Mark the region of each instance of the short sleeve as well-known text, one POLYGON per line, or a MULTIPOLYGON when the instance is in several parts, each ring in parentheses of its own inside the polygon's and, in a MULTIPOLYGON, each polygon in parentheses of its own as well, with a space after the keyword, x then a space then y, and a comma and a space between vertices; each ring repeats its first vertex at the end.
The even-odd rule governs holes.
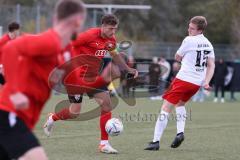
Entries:
POLYGON ((210 51, 211 51, 208 56, 210 58, 215 58, 214 48, 213 47, 211 43, 211 47, 210 51))
POLYGON ((183 41, 180 47, 177 51, 177 54, 183 57, 185 55, 189 48, 189 41, 187 37, 186 37, 183 41))

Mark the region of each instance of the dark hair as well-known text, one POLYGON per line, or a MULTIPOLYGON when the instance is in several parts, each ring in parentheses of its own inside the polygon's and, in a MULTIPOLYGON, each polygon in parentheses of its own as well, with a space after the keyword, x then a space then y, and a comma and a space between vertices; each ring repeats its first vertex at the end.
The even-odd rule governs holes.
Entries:
POLYGON ((16 30, 20 29, 20 25, 16 22, 11 22, 8 26, 8 31, 11 32, 15 31, 16 30))
POLYGON ((119 22, 118 18, 114 15, 112 14, 106 14, 108 15, 104 15, 101 20, 102 25, 103 24, 112 25, 117 25, 119 22))
POLYGON ((207 25, 207 21, 205 17, 203 16, 197 16, 193 17, 190 21, 190 23, 192 23, 196 25, 197 25, 198 30, 200 30, 204 31, 206 29, 207 25))
POLYGON ((56 4, 55 8, 55 12, 57 16, 58 21, 59 20, 62 20, 71 16, 78 13, 85 13, 86 10, 85 9, 83 2, 80 0, 61 0, 56 4))

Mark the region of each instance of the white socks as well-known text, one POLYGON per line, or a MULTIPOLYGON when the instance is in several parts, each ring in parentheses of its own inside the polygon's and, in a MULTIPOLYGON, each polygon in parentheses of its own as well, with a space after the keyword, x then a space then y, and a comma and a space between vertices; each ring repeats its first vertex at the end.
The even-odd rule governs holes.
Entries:
POLYGON ((53 119, 53 115, 51 115, 50 117, 49 115, 48 122, 50 123, 54 123, 55 121, 53 119))
POLYGON ((178 106, 180 107, 176 107, 176 113, 177 127, 177 134, 183 132, 184 134, 185 123, 187 116, 185 106, 178 106))
POLYGON ((100 145, 105 145, 109 143, 108 140, 101 140, 100 143, 100 145))
MULTIPOLYGON (((160 140, 165 129, 167 125, 168 121, 169 113, 162 110, 156 122, 153 141, 154 142, 160 141, 160 140)), ((183 132, 184 134, 185 123, 187 116, 185 106, 178 106, 180 107, 176 107, 176 112, 177 128, 177 134, 183 132)))
POLYGON ((159 116, 158 117, 157 121, 156 122, 154 134, 154 137, 153 142, 160 141, 160 140, 165 129, 167 125, 168 121, 169 113, 166 112, 162 110, 159 116))

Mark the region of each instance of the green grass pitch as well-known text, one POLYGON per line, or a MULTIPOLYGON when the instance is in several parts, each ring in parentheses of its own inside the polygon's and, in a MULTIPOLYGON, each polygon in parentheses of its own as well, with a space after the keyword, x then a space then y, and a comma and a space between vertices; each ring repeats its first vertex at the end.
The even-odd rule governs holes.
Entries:
MULTIPOLYGON (((176 122, 172 116, 161 140, 160 151, 152 152, 143 150, 147 143, 152 140, 153 133, 155 122, 155 117, 159 111, 162 101, 151 101, 147 98, 137 99, 137 104, 133 107, 129 106, 121 100, 118 106, 113 112, 113 117, 123 118, 124 127, 124 131, 121 135, 110 139, 112 146, 116 148, 120 153, 116 155, 107 155, 98 152, 99 134, 100 136, 99 125, 99 118, 87 121, 60 121, 56 123, 52 136, 48 138, 43 134, 42 126, 46 118, 47 113, 53 111, 56 103, 65 98, 64 96, 53 96, 47 104, 34 131, 47 152, 50 160, 175 160, 179 159, 184 160, 234 160, 240 159, 240 102, 227 102, 223 104, 219 103, 213 103, 209 101, 202 103, 190 103, 187 105, 188 119, 186 123, 185 136, 185 140, 179 148, 173 150, 169 147, 176 133, 176 122)), ((96 107, 95 102, 84 97, 83 112, 96 107)))

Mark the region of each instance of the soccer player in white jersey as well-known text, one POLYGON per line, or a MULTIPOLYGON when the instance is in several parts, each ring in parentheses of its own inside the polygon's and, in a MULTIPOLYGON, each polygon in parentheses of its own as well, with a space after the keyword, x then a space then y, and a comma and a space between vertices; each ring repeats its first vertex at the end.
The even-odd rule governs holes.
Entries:
POLYGON ((180 146, 184 139, 184 133, 185 123, 187 116, 186 112, 185 105, 192 96, 198 91, 201 85, 208 90, 210 89, 209 83, 214 73, 215 65, 214 50, 212 45, 209 41, 203 34, 204 30, 206 29, 207 23, 206 18, 202 16, 195 16, 190 20, 188 30, 189 35, 183 41, 175 56, 175 60, 181 63, 181 69, 172 83, 169 90, 165 92, 163 96, 164 102, 163 101, 161 112, 156 122, 153 141, 149 143, 149 144, 145 150, 159 150, 159 143, 163 133, 167 125, 169 115, 172 111, 174 105, 176 110, 177 128, 177 134, 174 140, 171 145, 172 148, 176 148, 180 146))

